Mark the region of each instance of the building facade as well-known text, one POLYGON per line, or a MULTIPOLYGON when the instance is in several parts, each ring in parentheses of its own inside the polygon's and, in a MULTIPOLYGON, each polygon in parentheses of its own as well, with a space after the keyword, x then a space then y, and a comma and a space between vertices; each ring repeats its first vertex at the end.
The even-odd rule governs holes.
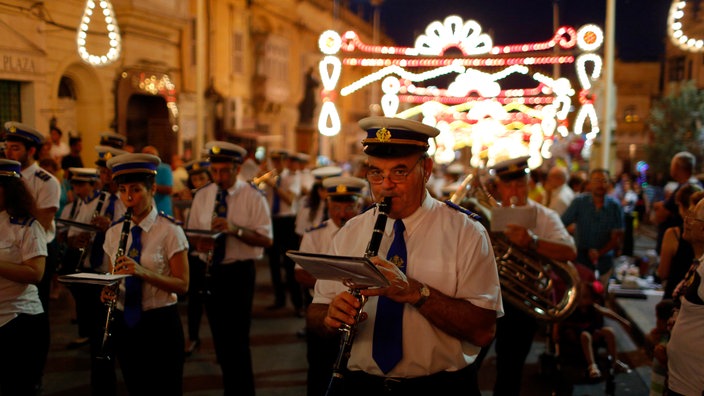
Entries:
MULTIPOLYGON (((97 156, 91 148, 98 144, 100 133, 113 131, 127 136, 128 144, 138 151, 147 144, 157 146, 164 161, 170 160, 172 153, 197 158, 202 143, 213 138, 233 140, 254 151, 258 148, 282 148, 314 154, 326 150, 333 159, 345 160, 348 136, 335 137, 343 143, 325 142, 322 148, 314 126, 299 122, 300 105, 317 76, 318 38, 324 30, 346 26, 371 37, 371 24, 346 9, 334 10, 332 1, 319 0, 111 0, 121 37, 121 54, 115 63, 97 67, 83 61, 77 50, 77 30, 89 0, 63 0, 59 2, 35 2, 23 0, 9 0, 0 5, 0 34, 5 38, 0 45, 0 121, 17 120, 34 126, 47 135, 52 121, 65 132, 63 139, 68 140, 68 132, 82 135, 84 164, 92 164, 97 156), (198 34, 199 20, 203 23, 202 36, 198 34)), ((99 55, 107 50, 108 32, 96 1, 85 44, 88 51, 99 55)), ((367 103, 350 103, 341 111, 348 129, 366 109, 367 103)), ((315 112, 319 99, 314 94, 312 105, 315 112)))

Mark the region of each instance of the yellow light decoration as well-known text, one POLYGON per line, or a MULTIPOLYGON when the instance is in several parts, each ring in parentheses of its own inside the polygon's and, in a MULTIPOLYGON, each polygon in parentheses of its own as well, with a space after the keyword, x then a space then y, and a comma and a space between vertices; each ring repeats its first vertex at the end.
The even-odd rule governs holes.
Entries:
POLYGON ((320 133, 326 136, 334 136, 338 134, 341 129, 341 121, 338 113, 334 103, 330 101, 327 101, 322 104, 318 125, 318 129, 320 133))
POLYGON ((107 30, 109 49, 104 55, 94 55, 89 53, 86 47, 88 32, 91 22, 91 18, 97 3, 93 0, 87 0, 83 15, 77 31, 77 37, 76 42, 79 55, 85 62, 95 66, 102 66, 110 64, 114 62, 119 58, 121 51, 121 37, 119 29, 110 0, 99 0, 98 4, 102 11, 107 30))
POLYGON ((673 44, 681 49, 685 51, 696 52, 704 51, 704 39, 700 38, 692 38, 687 36, 682 30, 683 26, 682 19, 685 15, 686 1, 680 0, 673 0, 669 11, 668 22, 668 33, 673 44))

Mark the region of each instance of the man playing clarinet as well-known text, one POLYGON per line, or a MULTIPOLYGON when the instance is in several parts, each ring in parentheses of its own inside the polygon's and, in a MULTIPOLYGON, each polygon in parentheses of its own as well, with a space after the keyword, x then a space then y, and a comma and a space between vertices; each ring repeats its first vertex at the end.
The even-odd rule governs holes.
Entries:
MULTIPOLYGON (((370 259, 389 281, 389 287, 362 289, 360 294, 369 298, 364 307, 341 282, 320 280, 316 283, 314 300, 308 311, 308 319, 319 332, 334 332, 343 325, 356 326, 356 335, 347 366, 342 395, 432 394, 441 389, 462 389, 479 396, 474 361, 482 346, 488 345, 494 336, 496 320, 503 312, 497 269, 489 236, 474 214, 452 204, 440 202, 430 196, 425 186, 432 171, 433 161, 428 155, 428 139, 439 135, 437 129, 418 122, 394 118, 370 117, 360 121, 359 126, 368 133, 362 143, 368 158, 369 171, 366 176, 376 202, 391 196, 390 209, 377 255, 370 259), (355 323, 356 311, 363 308, 359 323, 355 323)), ((371 209, 345 223, 333 240, 332 254, 347 256, 363 256, 369 240, 361 235, 371 235, 379 211, 371 209)))

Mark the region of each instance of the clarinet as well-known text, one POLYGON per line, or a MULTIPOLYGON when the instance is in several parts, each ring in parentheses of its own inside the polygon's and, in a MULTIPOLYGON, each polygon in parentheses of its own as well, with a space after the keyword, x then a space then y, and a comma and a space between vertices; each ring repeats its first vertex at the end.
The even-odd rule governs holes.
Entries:
MULTIPOLYGON (((211 295, 209 287, 210 280, 211 274, 210 269, 211 269, 214 256, 215 245, 218 243, 226 243, 225 238, 224 237, 222 241, 214 240, 212 248, 208 250, 207 255, 205 262, 204 275, 204 280, 203 284, 199 293, 203 296, 207 296, 211 295)), ((218 199, 221 193, 226 194, 228 193, 218 187, 218 191, 216 194, 216 199, 212 214, 211 219, 212 220, 218 217, 218 209, 219 203, 218 199)))
MULTIPOLYGON (((361 295, 360 290, 356 289, 350 288, 349 292, 360 301, 360 307, 357 311, 353 325, 343 324, 339 329, 341 333, 339 349, 337 357, 333 366, 332 375, 325 396, 330 396, 341 393, 345 370, 350 356, 351 349, 356 333, 356 328, 361 316, 363 307, 367 300, 366 296, 361 295)), ((382 240, 391 206, 391 197, 385 197, 383 201, 378 204, 378 214, 369 244, 365 253, 365 258, 373 257, 378 255, 378 250, 382 240)))
MULTIPOLYGON (((115 298, 110 300, 107 304, 107 311, 106 318, 104 322, 104 327, 100 351, 96 359, 105 360, 111 360, 111 357, 109 349, 109 343, 111 335, 111 324, 114 319, 113 317, 119 290, 119 281, 110 286, 114 290, 115 298)), ((125 255, 127 247, 127 241, 130 233, 132 210, 132 208, 128 208, 124 216, 117 252, 115 257, 115 261, 120 257, 125 255)), ((113 274, 115 269, 115 265, 113 265, 113 274)))

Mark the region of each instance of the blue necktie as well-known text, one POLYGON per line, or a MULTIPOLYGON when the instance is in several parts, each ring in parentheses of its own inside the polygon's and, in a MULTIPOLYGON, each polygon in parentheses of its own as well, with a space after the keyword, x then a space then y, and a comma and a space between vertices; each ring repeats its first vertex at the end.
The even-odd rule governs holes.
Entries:
MULTIPOLYGON (((141 317, 142 307, 142 280, 135 276, 130 276, 125 279, 125 289, 124 316, 126 323, 129 328, 133 328, 137 324, 141 317)), ((142 245, 141 244, 141 228, 138 226, 133 226, 131 230, 132 242, 127 255, 139 264, 140 262, 142 245)))
MULTIPOLYGON (((272 189, 273 194, 272 205, 272 215, 278 215, 280 211, 280 206, 281 206, 279 194, 277 193, 276 189, 272 189)), ((280 187, 281 178, 277 176, 276 184, 276 188, 280 187)))
MULTIPOLYGON (((372 356, 381 370, 386 373, 392 370, 401 359, 403 354, 402 339, 402 335, 403 315, 404 305, 383 296, 379 296, 378 300, 374 330, 372 352, 372 356)), ((405 273, 407 262, 407 253, 406 246, 403 234, 406 229, 401 219, 397 219, 394 224, 394 238, 386 258, 395 264, 405 273)))
MULTIPOLYGON (((221 218, 227 218, 227 203, 226 199, 228 194, 226 190, 219 189, 216 197, 215 216, 221 218)), ((225 257, 225 253, 226 245, 224 238, 215 241, 215 244, 211 264, 216 265, 221 263, 225 257)))

